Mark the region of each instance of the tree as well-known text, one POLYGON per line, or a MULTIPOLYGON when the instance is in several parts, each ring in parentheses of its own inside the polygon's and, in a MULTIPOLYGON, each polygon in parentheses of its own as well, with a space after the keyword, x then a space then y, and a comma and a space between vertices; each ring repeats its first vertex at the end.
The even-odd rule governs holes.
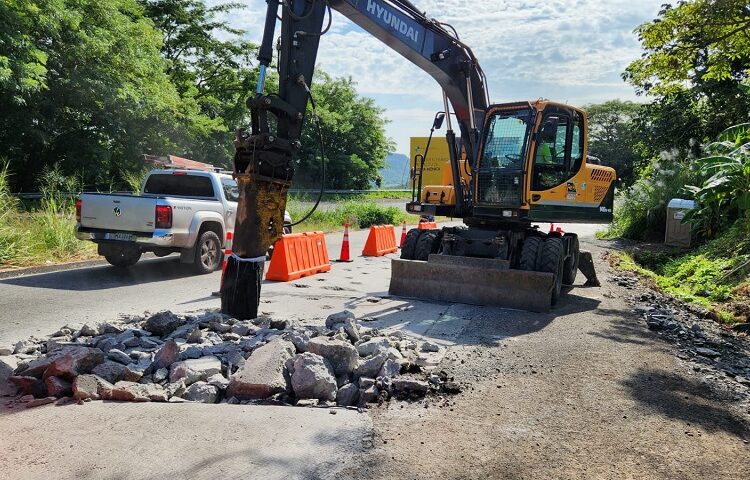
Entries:
MULTIPOLYGON (((383 110, 376 106, 372 99, 359 97, 351 78, 333 78, 319 69, 313 81, 312 90, 320 123, 325 151, 326 169, 326 188, 337 189, 368 189, 374 184, 379 185, 381 180, 379 170, 384 167, 387 154, 394 146, 385 134, 385 126, 387 121, 383 116, 383 110)), ((295 180, 296 185, 314 188, 320 185, 322 178, 320 159, 320 138, 311 105, 309 105, 305 125, 302 136, 302 147, 299 153, 297 170, 295 180)))
POLYGON ((220 3, 208 8, 203 0, 138 0, 144 7, 146 13, 163 35, 161 53, 167 64, 166 70, 184 102, 195 102, 203 116, 221 123, 221 128, 214 130, 208 137, 195 139, 190 149, 195 158, 204 161, 229 166, 233 155, 232 144, 235 129, 247 120, 248 111, 244 100, 254 91, 257 80, 257 70, 252 66, 257 50, 257 46, 242 39, 243 31, 231 27, 226 21, 217 19, 222 15, 244 7, 237 3, 220 3))
MULTIPOLYGON (((652 106, 650 117, 666 129, 654 132, 667 138, 674 132, 684 139, 686 131, 697 141, 709 141, 730 125, 743 122, 750 116, 750 35, 750 6, 745 0, 693 0, 680 2, 676 7, 665 5, 655 20, 645 23, 636 29, 644 50, 643 57, 631 63, 624 74, 624 78, 636 87, 637 93, 653 95, 658 99, 652 106), (671 104, 664 109, 663 103, 671 104)), ((688 144, 673 144, 678 147, 687 148, 688 144)))
POLYGON ((633 184, 635 167, 641 162, 642 158, 638 151, 638 137, 632 126, 644 105, 629 101, 612 100, 601 104, 593 104, 585 107, 588 114, 589 124, 589 153, 601 159, 604 164, 615 168, 618 176, 627 185, 633 184))
POLYGON ((28 58, 37 59, 34 68, 16 67, 0 86, 0 149, 9 157, 18 189, 31 189, 44 166, 59 164, 66 174, 80 173, 87 188, 116 185, 121 171, 133 168, 143 153, 171 151, 180 151, 186 139, 207 136, 222 126, 220 122, 201 116, 196 104, 182 100, 165 72, 165 65, 160 56, 161 36, 135 0, 70 0, 46 1, 43 5, 27 0, 16 0, 4 6, 3 21, 18 28, 13 35, 32 47, 13 48, 5 64, 15 65, 28 64, 28 58))

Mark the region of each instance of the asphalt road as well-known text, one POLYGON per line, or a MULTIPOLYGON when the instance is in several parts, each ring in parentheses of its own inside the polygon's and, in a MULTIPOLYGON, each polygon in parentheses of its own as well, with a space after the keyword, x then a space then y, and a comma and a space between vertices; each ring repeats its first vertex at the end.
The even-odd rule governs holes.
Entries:
MULTIPOLYGON (((220 300, 211 294, 219 289, 220 273, 195 276, 190 265, 180 264, 177 254, 168 257, 143 259, 131 269, 121 270, 108 265, 79 268, 48 273, 24 275, 0 279, 0 342, 8 344, 35 335, 49 335, 68 322, 105 321, 123 315, 140 314, 168 309, 180 313, 220 307, 220 300)), ((381 259, 359 257, 369 231, 364 230, 350 232, 351 255, 356 258, 352 264, 334 264, 331 273, 289 284, 268 282, 263 286, 263 311, 295 318, 312 320, 326 317, 325 298, 340 299, 387 292, 389 265, 381 259), (321 287, 313 290, 292 286, 309 284, 321 287), (291 293, 290 301, 281 303, 275 300, 291 293), (318 298, 316 308, 311 309, 310 297, 318 298)), ((325 235, 329 254, 332 260, 338 258, 341 249, 342 233, 325 235)), ((565 230, 577 232, 583 238, 593 238, 597 225, 561 225, 565 230)), ((548 229, 548 224, 541 224, 539 228, 548 229)), ((332 306, 338 302, 328 302, 332 306)))
MULTIPOLYGON (((417 403, 392 402, 365 415, 346 410, 332 416, 326 410, 253 406, 89 403, 64 407, 47 406, 18 412, 0 408, 0 471, 16 478, 216 478, 220 476, 251 478, 664 478, 750 478, 747 458, 749 435, 740 416, 676 361, 672 348, 647 330, 623 300, 629 292, 607 280, 612 276, 601 255, 610 245, 593 240, 594 226, 561 226, 582 235, 582 244, 593 251, 603 284, 602 288, 572 288, 553 311, 546 314, 386 297, 390 272, 389 258, 359 258, 366 232, 351 233, 353 263, 334 263, 332 272, 287 283, 266 283, 260 310, 274 317, 320 324, 328 314, 348 307, 369 327, 402 330, 448 347, 444 368, 466 387, 460 396, 417 403)), ((219 275, 195 276, 175 258, 145 260, 126 273, 104 266, 0 280, 0 341, 7 344, 31 334, 49 334, 68 322, 111 319, 122 313, 136 314, 168 308, 180 312, 219 307, 219 300, 209 294, 218 288, 219 275)), ((338 234, 327 236, 330 257, 337 258, 342 237, 338 234)))

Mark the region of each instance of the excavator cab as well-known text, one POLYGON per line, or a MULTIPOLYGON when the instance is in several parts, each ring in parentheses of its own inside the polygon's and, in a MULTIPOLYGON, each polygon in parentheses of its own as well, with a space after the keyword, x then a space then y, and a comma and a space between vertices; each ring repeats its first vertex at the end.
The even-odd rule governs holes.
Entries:
MULTIPOLYGON (((460 160, 459 167, 464 192, 470 192, 472 222, 487 225, 511 222, 602 223, 611 221, 614 196, 615 170, 587 161, 587 117, 584 111, 568 105, 542 100, 534 102, 522 102, 493 105, 487 111, 476 162, 473 166, 465 157, 460 160)), ((443 180, 440 185, 418 185, 421 176, 419 168, 426 161, 422 158, 416 158, 413 166, 415 191, 414 198, 405 208, 412 213, 452 216, 456 204, 450 163, 443 167, 443 180)))

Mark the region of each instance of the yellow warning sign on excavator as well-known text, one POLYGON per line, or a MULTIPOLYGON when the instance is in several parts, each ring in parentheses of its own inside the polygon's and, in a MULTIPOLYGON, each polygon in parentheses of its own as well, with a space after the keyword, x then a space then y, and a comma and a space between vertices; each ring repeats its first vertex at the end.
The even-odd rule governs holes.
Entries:
MULTIPOLYGON (((437 136, 432 138, 424 165, 422 181, 422 185, 441 185, 443 177, 443 169, 450 169, 448 144, 444 137, 437 136)), ((427 146, 428 141, 428 137, 410 137, 410 170, 419 172, 421 160, 427 146)))

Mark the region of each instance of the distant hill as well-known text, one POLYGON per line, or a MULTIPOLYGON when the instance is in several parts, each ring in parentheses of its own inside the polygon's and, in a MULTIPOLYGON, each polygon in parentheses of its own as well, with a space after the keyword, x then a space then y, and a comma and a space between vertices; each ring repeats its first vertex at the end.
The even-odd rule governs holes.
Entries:
POLYGON ((379 171, 383 179, 382 184, 382 188, 405 188, 409 180, 409 159, 406 155, 398 153, 389 153, 386 159, 386 166, 379 171))

